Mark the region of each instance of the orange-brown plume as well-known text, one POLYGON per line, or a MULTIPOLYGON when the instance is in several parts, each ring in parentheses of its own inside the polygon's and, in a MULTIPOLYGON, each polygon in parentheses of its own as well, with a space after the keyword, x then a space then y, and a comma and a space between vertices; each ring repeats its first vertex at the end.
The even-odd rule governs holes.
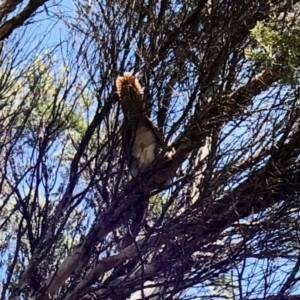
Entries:
POLYGON ((143 93, 141 86, 138 79, 133 75, 129 72, 124 72, 123 76, 118 76, 116 80, 116 87, 119 98, 122 98, 122 92, 124 85, 130 85, 138 94, 142 95, 143 93))

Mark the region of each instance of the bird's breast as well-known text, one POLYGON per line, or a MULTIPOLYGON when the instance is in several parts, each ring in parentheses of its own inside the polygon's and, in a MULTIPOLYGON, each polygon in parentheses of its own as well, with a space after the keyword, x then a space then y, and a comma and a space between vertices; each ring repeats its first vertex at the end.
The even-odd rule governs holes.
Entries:
POLYGON ((132 150, 132 155, 138 160, 140 168, 145 168, 149 165, 155 160, 156 156, 156 150, 155 152, 156 144, 155 137, 151 130, 143 126, 140 126, 137 131, 136 136, 132 150))

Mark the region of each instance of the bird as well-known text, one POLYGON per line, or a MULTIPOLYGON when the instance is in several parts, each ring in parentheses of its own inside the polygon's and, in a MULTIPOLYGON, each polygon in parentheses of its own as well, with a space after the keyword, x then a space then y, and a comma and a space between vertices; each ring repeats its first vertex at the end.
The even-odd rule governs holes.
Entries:
POLYGON ((145 101, 141 85, 140 84, 138 78, 129 72, 124 72, 122 76, 118 76, 116 80, 116 87, 117 93, 124 116, 123 129, 123 147, 128 158, 131 174, 135 177, 148 168, 161 152, 164 146, 164 141, 163 137, 155 126, 146 114, 145 107, 145 101))

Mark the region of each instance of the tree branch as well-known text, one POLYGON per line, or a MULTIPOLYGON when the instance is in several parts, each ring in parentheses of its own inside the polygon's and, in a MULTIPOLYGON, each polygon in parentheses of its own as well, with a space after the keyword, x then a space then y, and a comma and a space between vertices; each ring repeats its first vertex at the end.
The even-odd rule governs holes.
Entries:
MULTIPOLYGON (((5 22, 0 28, 0 40, 3 40, 7 38, 14 30, 23 25, 26 20, 29 19, 38 8, 46 3, 49 0, 31 0, 25 8, 19 14, 5 22)), ((6 12, 9 12, 10 9, 14 9, 12 5, 10 3, 10 7, 6 6, 6 12)), ((17 5, 19 1, 18 1, 13 2, 17 5)), ((4 14, 5 10, 3 10, 4 14)))
POLYGON ((1 20, 16 9, 17 5, 18 5, 23 1, 21 0, 5 0, 0 3, 0 20, 1 20))

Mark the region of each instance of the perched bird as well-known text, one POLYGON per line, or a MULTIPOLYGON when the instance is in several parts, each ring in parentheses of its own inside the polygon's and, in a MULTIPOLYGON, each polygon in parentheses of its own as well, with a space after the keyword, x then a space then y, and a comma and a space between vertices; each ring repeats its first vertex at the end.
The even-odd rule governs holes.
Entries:
POLYGON ((145 112, 145 104, 142 89, 138 79, 135 76, 128 72, 124 72, 123 76, 119 76, 116 80, 116 84, 117 92, 124 115, 123 138, 123 144, 129 163, 132 175, 136 176, 149 167, 151 163, 155 160, 158 155, 162 150, 164 145, 164 141, 158 130, 147 116, 145 112))
MULTIPOLYGON (((138 79, 135 76, 128 72, 124 72, 123 76, 119 76, 116 80, 116 85, 117 93, 122 109, 124 115, 123 128, 123 148, 124 148, 131 174, 135 177, 147 169, 156 159, 164 149, 165 144, 163 137, 147 116, 145 110, 145 100, 142 89, 138 79)), ((129 233, 124 237, 120 248, 124 248, 132 243, 132 239, 136 237, 141 229, 141 225, 144 221, 147 214, 149 195, 144 194, 145 201, 139 201, 138 205, 135 206, 129 233)), ((169 180, 162 178, 163 183, 169 184, 169 180)), ((147 187, 144 191, 150 192, 147 187)), ((155 175, 161 180, 159 176, 155 175)))

